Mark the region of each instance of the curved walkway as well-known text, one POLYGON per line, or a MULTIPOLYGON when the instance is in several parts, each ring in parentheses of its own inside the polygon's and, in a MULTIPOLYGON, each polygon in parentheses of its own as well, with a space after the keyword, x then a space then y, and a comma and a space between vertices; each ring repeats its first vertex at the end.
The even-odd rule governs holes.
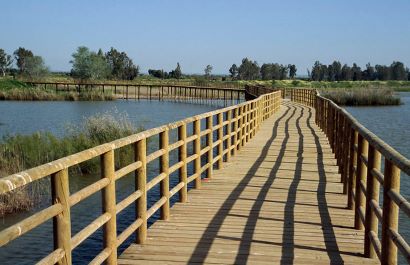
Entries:
POLYGON ((204 183, 200 190, 190 190, 188 203, 177 203, 172 207, 169 221, 158 221, 149 228, 147 242, 143 245, 132 244, 119 258, 118 264, 292 264, 378 264, 377 260, 363 258, 363 232, 353 229, 354 218, 353 211, 345 209, 347 196, 342 194, 342 186, 335 160, 325 136, 314 123, 314 110, 296 103, 285 101, 278 114, 264 122, 254 138, 229 162, 225 163, 221 170, 215 170, 212 180, 204 183))

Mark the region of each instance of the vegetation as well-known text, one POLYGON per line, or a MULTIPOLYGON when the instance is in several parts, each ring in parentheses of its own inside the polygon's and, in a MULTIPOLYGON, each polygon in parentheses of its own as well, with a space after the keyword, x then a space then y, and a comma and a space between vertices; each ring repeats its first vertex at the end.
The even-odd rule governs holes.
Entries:
POLYGON ((385 105, 397 105, 401 104, 400 98, 394 95, 394 92, 390 89, 372 89, 367 88, 363 89, 327 89, 321 91, 321 95, 333 101, 338 105, 353 106, 367 106, 378 105, 376 106, 385 105))
POLYGON ((80 101, 95 101, 114 100, 114 97, 111 92, 102 93, 100 92, 89 90, 91 91, 83 91, 79 93, 71 91, 72 92, 57 92, 51 89, 46 89, 32 86, 20 81, 6 78, 0 78, 0 100, 11 100, 32 101, 57 100, 80 101))
POLYGON ((182 78, 182 71, 180 65, 178 61, 176 68, 168 73, 162 69, 160 70, 150 69, 149 68, 148 73, 150 76, 162 79, 176 79, 178 80, 182 78))
POLYGON ((410 80, 410 72, 408 68, 405 68, 404 64, 400 62, 394 62, 389 66, 381 65, 371 66, 370 62, 366 65, 366 69, 362 70, 355 62, 352 67, 351 67, 346 64, 342 66, 339 61, 334 61, 331 65, 326 65, 322 64, 317 60, 311 70, 310 79, 314 81, 358 81, 362 80, 373 81, 378 80, 382 81, 393 80, 410 80))
POLYGON ((10 68, 13 62, 12 56, 11 55, 7 55, 3 49, 0 49, 0 68, 3 78, 6 74, 6 73, 10 68))
MULTIPOLYGON (((123 137, 139 132, 143 128, 135 128, 130 122, 126 114, 123 113, 115 116, 111 112, 107 112, 86 118, 80 126, 69 125, 67 129, 68 134, 60 139, 50 133, 35 133, 31 135, 17 135, 4 137, 0 142, 0 177, 2 177, 55 160, 68 155, 123 137)), ((43 193, 47 183, 41 181, 11 193, 0 196, 0 216, 8 213, 26 210, 33 206, 40 198, 39 194, 43 193)), ((70 169, 72 174, 87 174, 99 172, 99 162, 95 160, 90 160, 70 169)), ((115 163, 117 168, 122 167, 130 163, 133 158, 133 152, 131 148, 123 148, 116 151, 116 159, 115 163)))

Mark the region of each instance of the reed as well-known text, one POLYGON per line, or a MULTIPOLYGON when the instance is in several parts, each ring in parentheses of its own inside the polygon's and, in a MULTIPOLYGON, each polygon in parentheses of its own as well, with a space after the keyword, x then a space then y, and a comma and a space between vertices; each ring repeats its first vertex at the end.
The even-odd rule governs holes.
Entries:
MULTIPOLYGON (((28 135, 21 135, 5 136, 0 142, 0 177, 4 177, 8 175, 52 161, 113 140, 133 134, 143 130, 142 128, 137 128, 131 124, 126 113, 117 113, 115 116, 111 111, 86 118, 79 126, 71 125, 67 125, 67 134, 63 137, 59 138, 48 132, 39 132, 28 135)), ((23 188, 7 194, 0 195, 0 216, 10 213, 28 210, 39 202, 49 186, 47 178, 44 183, 43 181, 35 182, 35 185, 28 185, 23 188)), ((71 173, 76 174, 87 174, 96 173, 99 168, 99 161, 91 160, 71 168, 71 173)), ((122 167, 128 163, 133 159, 133 152, 131 148, 125 148, 117 151, 115 165, 118 168, 122 167)))
POLYGON ((338 105, 351 106, 369 106, 392 105, 400 105, 401 103, 400 97, 396 96, 393 90, 385 88, 378 89, 372 88, 349 89, 347 88, 338 88, 336 89, 321 89, 320 93, 325 97, 333 101, 338 105))

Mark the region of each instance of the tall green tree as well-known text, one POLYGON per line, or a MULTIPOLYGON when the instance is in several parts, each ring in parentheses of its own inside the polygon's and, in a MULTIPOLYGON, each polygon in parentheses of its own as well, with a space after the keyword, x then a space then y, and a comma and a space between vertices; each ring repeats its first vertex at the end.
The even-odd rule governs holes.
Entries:
POLYGON ((297 70, 296 65, 292 64, 290 64, 288 66, 289 72, 289 76, 292 80, 293 79, 296 77, 297 70))
POLYGON ((209 79, 211 75, 213 68, 211 65, 207 65, 204 70, 205 76, 205 77, 209 79))
POLYGON ((248 58, 244 58, 242 61, 241 65, 239 66, 238 73, 239 78, 245 80, 254 80, 259 78, 260 68, 258 65, 259 64, 255 61, 249 60, 248 58))
POLYGON ((12 56, 7 54, 3 49, 0 49, 0 69, 2 73, 3 77, 11 66, 13 62, 12 56))
POLYGON ((178 62, 176 67, 174 71, 173 70, 174 76, 176 79, 180 79, 182 76, 182 72, 179 62, 178 62))
POLYGON ((32 52, 32 51, 26 49, 21 47, 18 48, 18 49, 14 51, 14 55, 16 60, 16 64, 18 68, 20 73, 24 73, 26 69, 26 64, 27 58, 33 57, 34 56, 32 52))
POLYGON ((311 72, 311 79, 314 81, 319 81, 321 77, 321 63, 318 61, 316 61, 313 66, 311 72))
POLYGON ((401 62, 397 62, 395 61, 391 64, 390 69, 391 67, 392 79, 395 80, 407 80, 407 77, 406 70, 403 63, 401 62))
POLYGON ((45 77, 48 73, 49 71, 47 67, 45 65, 43 58, 40 56, 34 56, 26 58, 25 65, 25 74, 32 79, 37 79, 45 77))
POLYGON ((84 80, 89 79, 101 79, 109 77, 110 70, 109 66, 103 54, 99 54, 91 51, 85 46, 78 47, 76 52, 72 54, 73 59, 69 62, 72 64, 72 68, 71 72, 74 77, 84 80))
POLYGON ((352 69, 352 77, 353 81, 361 80, 361 74, 362 72, 360 67, 355 63, 353 63, 353 65, 351 69, 352 69))
POLYGON ((135 78, 138 75, 139 71, 139 67, 135 66, 131 58, 129 58, 127 54, 124 52, 120 52, 114 48, 112 46, 110 50, 105 55, 105 57, 110 68, 111 72, 111 76, 116 79, 131 80, 135 78))
POLYGON ((341 76, 342 74, 341 80, 343 80, 347 81, 352 80, 352 76, 353 76, 351 67, 350 67, 346 64, 344 64, 341 71, 341 76))
POLYGON ((232 79, 236 79, 238 75, 238 68, 236 64, 234 64, 230 67, 229 72, 232 79))

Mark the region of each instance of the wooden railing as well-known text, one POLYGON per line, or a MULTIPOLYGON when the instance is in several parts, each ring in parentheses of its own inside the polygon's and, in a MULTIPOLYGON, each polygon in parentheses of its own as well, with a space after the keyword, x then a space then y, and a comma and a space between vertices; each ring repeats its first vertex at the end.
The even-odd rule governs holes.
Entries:
POLYGON ((28 84, 46 89, 52 89, 58 92, 75 92, 80 93, 86 91, 94 91, 103 93, 110 92, 118 97, 121 97, 125 99, 133 99, 137 100, 144 99, 156 100, 173 99, 212 99, 235 100, 240 100, 244 92, 244 89, 238 88, 205 87, 186 85, 170 84, 164 83, 152 84, 125 82, 108 82, 104 83, 94 82, 58 82, 36 81, 24 81, 28 84))
POLYGON ((355 211, 355 229, 365 230, 364 247, 365 256, 371 258, 378 257, 382 264, 397 264, 397 248, 405 258, 410 264, 410 248, 408 244, 399 232, 399 209, 405 214, 405 220, 410 221, 410 204, 400 193, 400 175, 408 177, 410 173, 410 161, 395 150, 367 129, 345 110, 330 100, 319 95, 318 91, 311 89, 294 89, 292 93, 292 99, 303 104, 316 107, 316 123, 325 132, 337 160, 343 184, 343 192, 348 195, 347 207, 355 211), (381 225, 381 237, 379 237, 379 221, 381 225), (380 194, 380 185, 383 189, 380 194), (382 206, 378 201, 382 200, 382 206))
POLYGON ((136 243, 144 243, 147 237, 147 220, 160 209, 161 219, 167 220, 170 215, 170 198, 178 193, 180 202, 186 202, 188 198, 188 183, 194 182, 194 188, 200 188, 202 175, 212 179, 214 164, 217 169, 253 137, 263 121, 279 110, 281 101, 280 92, 274 92, 260 96, 254 100, 237 105, 195 116, 107 143, 55 161, 0 179, 0 194, 4 194, 51 176, 52 205, 30 216, 0 232, 0 246, 5 245, 47 221, 53 219, 54 250, 41 260, 39 264, 71 264, 73 250, 100 228, 104 228, 103 250, 92 260, 91 264, 100 264, 106 261, 109 264, 115 264, 117 259, 117 248, 129 237, 136 234, 136 243), (103 194, 101 215, 76 234, 72 236, 70 212, 73 206, 99 191, 103 194), (72 194, 69 189, 70 183, 69 169, 81 163, 100 157, 101 179, 72 194), (134 191, 122 201, 117 202, 116 184, 118 180, 131 173, 135 174, 136 187, 134 191), (134 203, 137 210, 135 219, 131 225, 117 235, 117 214, 134 203), (115 150, 131 145, 134 151, 134 162, 117 170, 114 164, 115 150), (160 184, 160 199, 149 208, 147 202, 147 191, 160 184), (147 181, 147 164, 159 160, 160 165, 158 175, 147 181), (160 140, 159 149, 147 154, 147 141, 158 136, 160 140), (170 176, 174 171, 179 173, 179 183, 170 190, 170 176), (171 165, 170 154, 174 150, 178 150, 178 161, 171 165), (172 130, 177 130, 178 139, 171 143, 169 135, 172 130), (188 177, 187 165, 193 162, 194 173, 188 177), (193 142, 193 154, 188 157, 187 144, 193 142), (187 129, 192 127, 193 134, 188 136, 187 129), (205 146, 201 146, 201 140, 206 140, 205 146), (202 165, 203 159, 207 163, 202 165))

